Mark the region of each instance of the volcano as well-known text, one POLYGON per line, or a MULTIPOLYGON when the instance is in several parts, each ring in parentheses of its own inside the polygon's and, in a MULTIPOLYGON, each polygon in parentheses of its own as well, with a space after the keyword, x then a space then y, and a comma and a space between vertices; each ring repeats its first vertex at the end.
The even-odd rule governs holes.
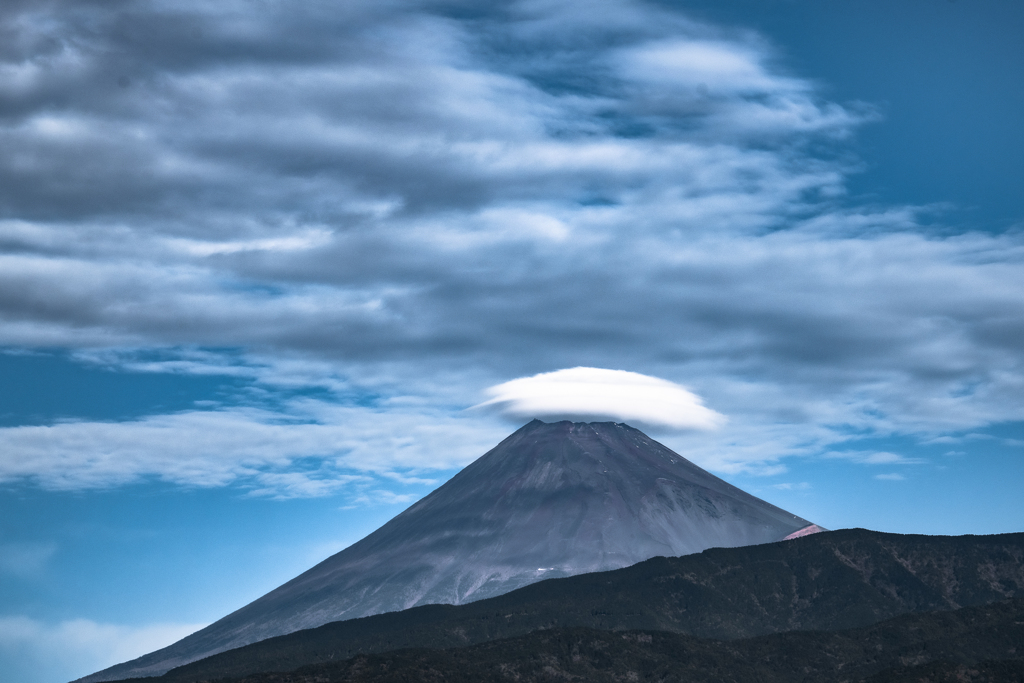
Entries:
POLYGON ((433 603, 461 604, 498 595, 544 579, 622 568, 652 557, 686 555, 714 547, 734 547, 778 541, 822 530, 816 525, 757 498, 717 478, 636 429, 620 423, 545 423, 534 419, 448 481, 370 535, 239 610, 168 647, 79 680, 83 683, 159 675, 176 666, 271 637, 324 624, 433 603))

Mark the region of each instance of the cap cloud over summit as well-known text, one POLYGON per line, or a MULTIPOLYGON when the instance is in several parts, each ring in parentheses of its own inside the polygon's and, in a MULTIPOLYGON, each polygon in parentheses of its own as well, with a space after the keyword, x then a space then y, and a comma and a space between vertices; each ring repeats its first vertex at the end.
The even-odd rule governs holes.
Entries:
POLYGON ((628 371, 578 367, 512 380, 487 389, 490 399, 473 407, 477 409, 493 408, 510 418, 518 420, 534 418, 601 421, 613 420, 673 430, 713 430, 723 425, 726 417, 703 406, 701 399, 681 386, 664 380, 628 371))

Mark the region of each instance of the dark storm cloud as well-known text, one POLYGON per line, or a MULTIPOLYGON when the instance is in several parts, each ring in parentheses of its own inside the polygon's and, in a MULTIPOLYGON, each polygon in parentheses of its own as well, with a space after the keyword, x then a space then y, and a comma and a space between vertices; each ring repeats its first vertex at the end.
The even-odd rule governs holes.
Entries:
MULTIPOLYGON (((420 404, 423 419, 478 402, 480 388, 519 376, 579 365, 639 371, 683 383, 730 417, 730 441, 706 446, 708 462, 758 462, 843 439, 844 429, 915 433, 940 431, 1024 417, 1008 397, 1022 386, 1021 236, 931 236, 919 225, 913 208, 855 207, 842 194, 850 166, 842 142, 874 114, 867 106, 824 102, 811 83, 783 69, 771 47, 756 35, 708 26, 641 2, 619 0, 591 3, 525 0, 492 6, 451 2, 6 3, 0 21, 0 344, 122 348, 216 346, 249 349, 269 382, 335 382, 420 404)), ((266 414, 222 415, 232 434, 273 421, 266 414)), ((67 452, 116 428, 69 428, 67 452)), ((233 463, 202 468, 212 483, 247 475, 233 463)), ((167 425, 133 423, 137 438, 160 443, 167 425)), ((331 411, 305 403, 294 414, 308 417, 331 411)), ((251 443, 241 436, 226 452, 244 453, 251 443)), ((338 435, 308 437, 320 449, 338 435)), ((153 465, 177 482, 187 475, 153 465)), ((209 421, 180 417, 198 430, 209 421)))

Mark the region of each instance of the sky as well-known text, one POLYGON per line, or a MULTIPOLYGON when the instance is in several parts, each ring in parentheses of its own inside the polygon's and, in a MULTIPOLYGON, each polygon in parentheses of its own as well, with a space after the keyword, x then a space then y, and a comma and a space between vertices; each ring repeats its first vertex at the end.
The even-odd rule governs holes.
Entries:
POLYGON ((1024 530, 1024 87, 1024 5, 1010 0, 698 0, 312 1, 10 0, 0 6, 0 673, 3 682, 60 683, 161 647, 247 603, 367 534, 440 484, 532 417, 623 419, 735 485, 827 528, 863 527, 896 533, 983 534, 1024 530))

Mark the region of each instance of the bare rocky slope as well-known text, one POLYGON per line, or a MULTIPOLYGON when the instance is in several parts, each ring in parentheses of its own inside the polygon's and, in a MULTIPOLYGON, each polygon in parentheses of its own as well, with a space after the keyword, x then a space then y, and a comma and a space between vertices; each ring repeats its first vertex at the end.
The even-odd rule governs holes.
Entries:
POLYGON ((367 537, 264 596, 206 628, 162 650, 80 679, 84 683, 157 675, 188 662, 268 638, 328 623, 435 603, 457 605, 499 595, 541 580, 626 567, 655 556, 681 556, 713 547, 733 547, 772 542, 819 529, 811 523, 748 494, 705 471, 634 428, 618 423, 546 423, 536 420, 522 427, 446 483, 367 537))

